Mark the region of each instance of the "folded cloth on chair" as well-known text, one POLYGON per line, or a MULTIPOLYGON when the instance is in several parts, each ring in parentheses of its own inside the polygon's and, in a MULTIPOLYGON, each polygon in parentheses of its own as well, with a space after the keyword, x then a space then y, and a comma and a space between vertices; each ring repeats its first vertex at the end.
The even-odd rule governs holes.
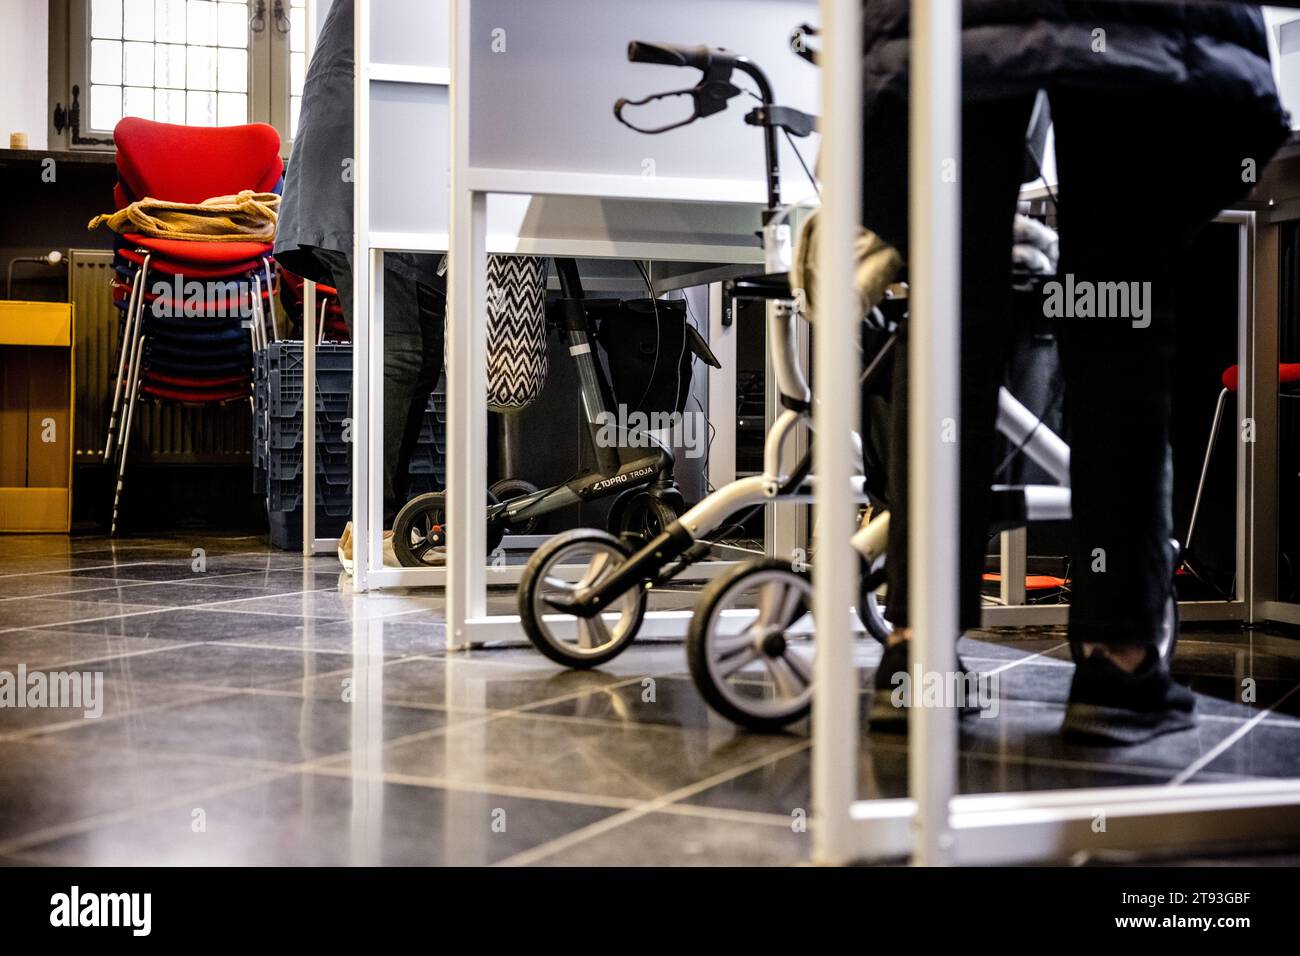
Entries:
POLYGON ((274 239, 280 198, 274 194, 245 190, 236 195, 213 197, 196 204, 172 202, 147 197, 113 213, 97 216, 90 221, 88 230, 104 225, 121 234, 136 233, 155 238, 210 242, 242 242, 255 241, 270 242, 274 239))

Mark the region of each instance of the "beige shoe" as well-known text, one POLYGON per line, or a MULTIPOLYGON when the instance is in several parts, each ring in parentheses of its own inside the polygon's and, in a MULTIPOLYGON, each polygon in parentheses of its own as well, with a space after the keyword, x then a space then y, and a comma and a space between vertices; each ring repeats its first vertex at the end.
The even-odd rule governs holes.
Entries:
POLYGON ((350 577, 353 573, 352 525, 350 520, 346 525, 339 539, 337 553, 341 564, 344 570, 350 577))
MULTIPOLYGON (((337 553, 341 564, 350 577, 353 573, 353 544, 352 523, 348 521, 339 540, 337 553)), ((389 530, 384 532, 383 539, 383 563, 385 567, 401 567, 400 563, 397 558, 393 546, 393 532, 389 530)))

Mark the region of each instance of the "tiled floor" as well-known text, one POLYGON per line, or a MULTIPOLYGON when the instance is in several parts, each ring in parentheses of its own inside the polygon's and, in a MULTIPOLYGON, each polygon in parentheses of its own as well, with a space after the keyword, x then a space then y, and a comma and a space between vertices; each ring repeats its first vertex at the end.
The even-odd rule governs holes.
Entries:
MULTIPOLYGON (((795 825, 810 808, 808 728, 772 735, 744 734, 708 711, 690 682, 680 644, 642 643, 597 672, 560 671, 525 645, 444 654, 441 595, 434 591, 354 595, 331 557, 311 560, 268 550, 255 538, 124 540, 0 537, 0 672, 73 671, 103 674, 103 716, 87 719, 79 709, 0 707, 0 862, 76 864, 684 864, 788 864, 809 858, 809 836, 795 825)), ((1176 671, 1200 696, 1197 729, 1128 750, 1068 746, 1056 735, 1072 669, 1060 631, 979 633, 960 647, 967 663, 1000 676, 1000 716, 963 722, 959 779, 965 793, 1300 776, 1300 640, 1258 632, 1189 630, 1183 636, 1176 671), (1254 681, 1255 700, 1239 702, 1246 678, 1254 681)), ((864 736, 859 781, 864 796, 905 795, 907 748, 902 738, 864 736)), ((871 666, 879 651, 864 642, 858 653, 871 666)), ((689 607, 690 595, 666 595, 669 606, 689 607)), ((513 597, 495 593, 491 604, 507 611, 513 597)))

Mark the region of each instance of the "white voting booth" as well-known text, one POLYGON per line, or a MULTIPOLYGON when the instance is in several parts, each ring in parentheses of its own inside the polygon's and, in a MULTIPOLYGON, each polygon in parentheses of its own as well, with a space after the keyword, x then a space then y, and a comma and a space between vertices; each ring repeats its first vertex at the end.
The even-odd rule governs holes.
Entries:
MULTIPOLYGON (((486 587, 497 570, 485 566, 484 522, 464 520, 450 539, 447 570, 383 568, 381 478, 383 255, 391 250, 450 251, 447 392, 448 514, 481 516, 486 508, 485 289, 487 252, 654 260, 656 268, 699 273, 699 264, 758 264, 762 255, 753 235, 763 197, 760 133, 743 126, 739 110, 657 137, 640 136, 614 122, 613 100, 694 85, 694 72, 626 62, 628 40, 717 45, 745 52, 771 73, 779 102, 823 115, 821 164, 827 203, 814 374, 819 393, 838 396, 815 410, 819 519, 825 528, 852 525, 850 432, 857 422, 857 386, 856 300, 849 276, 860 176, 860 0, 357 0, 355 374, 353 399, 355 588, 446 584, 448 646, 521 637, 515 616, 487 614, 486 587), (824 58, 820 72, 794 57, 786 44, 790 29, 807 20, 822 23, 824 58)), ((859 717, 850 620, 858 564, 846 537, 821 541, 815 587, 819 640, 813 750, 814 845, 817 861, 835 862, 907 855, 926 863, 1048 860, 1074 852, 1300 834, 1300 780, 974 795, 956 795, 957 718, 951 710, 918 708, 912 722, 909 799, 858 800, 859 717)), ((914 668, 951 671, 956 620, 956 458, 923 423, 956 415, 958 193, 928 173, 957 151, 959 0, 914 0, 912 304, 913 480, 914 575, 929 585, 914 594, 914 668)), ((1276 437, 1276 415, 1266 404, 1276 393, 1276 304, 1256 260, 1276 253, 1250 213, 1233 213, 1242 234, 1242 411, 1256 413, 1262 435, 1276 437)), ((1276 503, 1276 487, 1258 474, 1269 453, 1264 437, 1239 468, 1239 577, 1237 601, 1205 615, 1253 619, 1268 615, 1268 572, 1257 565, 1270 546, 1268 531, 1255 534, 1248 510, 1276 503)), ((650 612, 642 634, 683 633, 685 612, 650 612)), ((787 202, 809 190, 792 153, 782 154, 787 202)))
MULTIPOLYGON (((765 193, 761 131, 743 124, 744 108, 662 136, 639 135, 614 121, 614 100, 695 85, 697 71, 626 62, 627 42, 636 38, 741 48, 771 72, 782 102, 815 112, 819 90, 817 71, 790 52, 788 34, 817 13, 810 0, 762 0, 759 17, 741 0, 708 3, 548 2, 521 4, 492 0, 448 4, 439 0, 357 3, 356 304, 354 418, 354 530, 357 589, 429 585, 448 586, 451 644, 520 636, 514 616, 485 616, 485 584, 515 584, 519 566, 486 567, 483 522, 465 521, 449 544, 448 569, 383 568, 380 563, 380 432, 382 384, 382 257, 386 251, 453 251, 450 261, 448 331, 448 513, 483 514, 486 504, 485 327, 483 276, 486 252, 649 260, 656 289, 672 288, 675 274, 707 278, 710 266, 729 264, 755 268, 763 257, 755 234, 765 193), (422 44, 411 35, 437 31, 446 41, 422 44)), ((797 200, 812 193, 811 186, 789 146, 782 144, 785 196, 797 200)), ((650 614, 646 626, 684 634, 686 614, 650 614)), ((722 563, 690 568, 684 579, 707 577, 722 563)), ((721 313, 720 296, 711 296, 711 326, 721 313)), ((815 155, 815 136, 804 151, 815 155)), ((313 540, 312 551, 331 544, 313 540)))

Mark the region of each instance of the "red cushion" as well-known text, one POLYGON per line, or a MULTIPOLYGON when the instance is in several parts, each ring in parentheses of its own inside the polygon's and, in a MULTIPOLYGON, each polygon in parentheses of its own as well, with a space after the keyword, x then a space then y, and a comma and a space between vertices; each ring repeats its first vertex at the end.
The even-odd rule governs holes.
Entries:
MULTIPOLYGON (((252 272, 261 273, 263 263, 259 260, 223 263, 216 265, 206 265, 190 262, 181 262, 155 256, 150 259, 150 272, 160 272, 166 274, 178 274, 188 278, 205 279, 231 278, 236 279, 252 272)), ((132 249, 124 248, 118 251, 122 257, 137 265, 142 265, 145 255, 132 249)))
POLYGON ((228 127, 193 127, 160 123, 129 116, 118 123, 114 132, 117 166, 125 188, 138 199, 146 197, 194 204, 215 196, 230 195, 246 189, 270 193, 283 175, 279 136, 273 127, 262 123, 228 127))
MULTIPOLYGON (((1284 390, 1300 388, 1300 363, 1279 363, 1279 387, 1284 390)), ((1236 392, 1239 386, 1239 365, 1233 365, 1223 372, 1222 379, 1223 387, 1231 392, 1236 392)))
POLYGON ((203 404, 222 403, 238 400, 247 400, 251 394, 246 384, 237 389, 221 388, 198 390, 178 389, 150 384, 146 380, 140 384, 140 392, 156 398, 181 403, 203 404))
POLYGON ((137 248, 145 248, 170 260, 191 262, 221 264, 259 259, 271 254, 274 244, 254 241, 212 242, 153 238, 130 232, 123 235, 123 239, 137 248))

